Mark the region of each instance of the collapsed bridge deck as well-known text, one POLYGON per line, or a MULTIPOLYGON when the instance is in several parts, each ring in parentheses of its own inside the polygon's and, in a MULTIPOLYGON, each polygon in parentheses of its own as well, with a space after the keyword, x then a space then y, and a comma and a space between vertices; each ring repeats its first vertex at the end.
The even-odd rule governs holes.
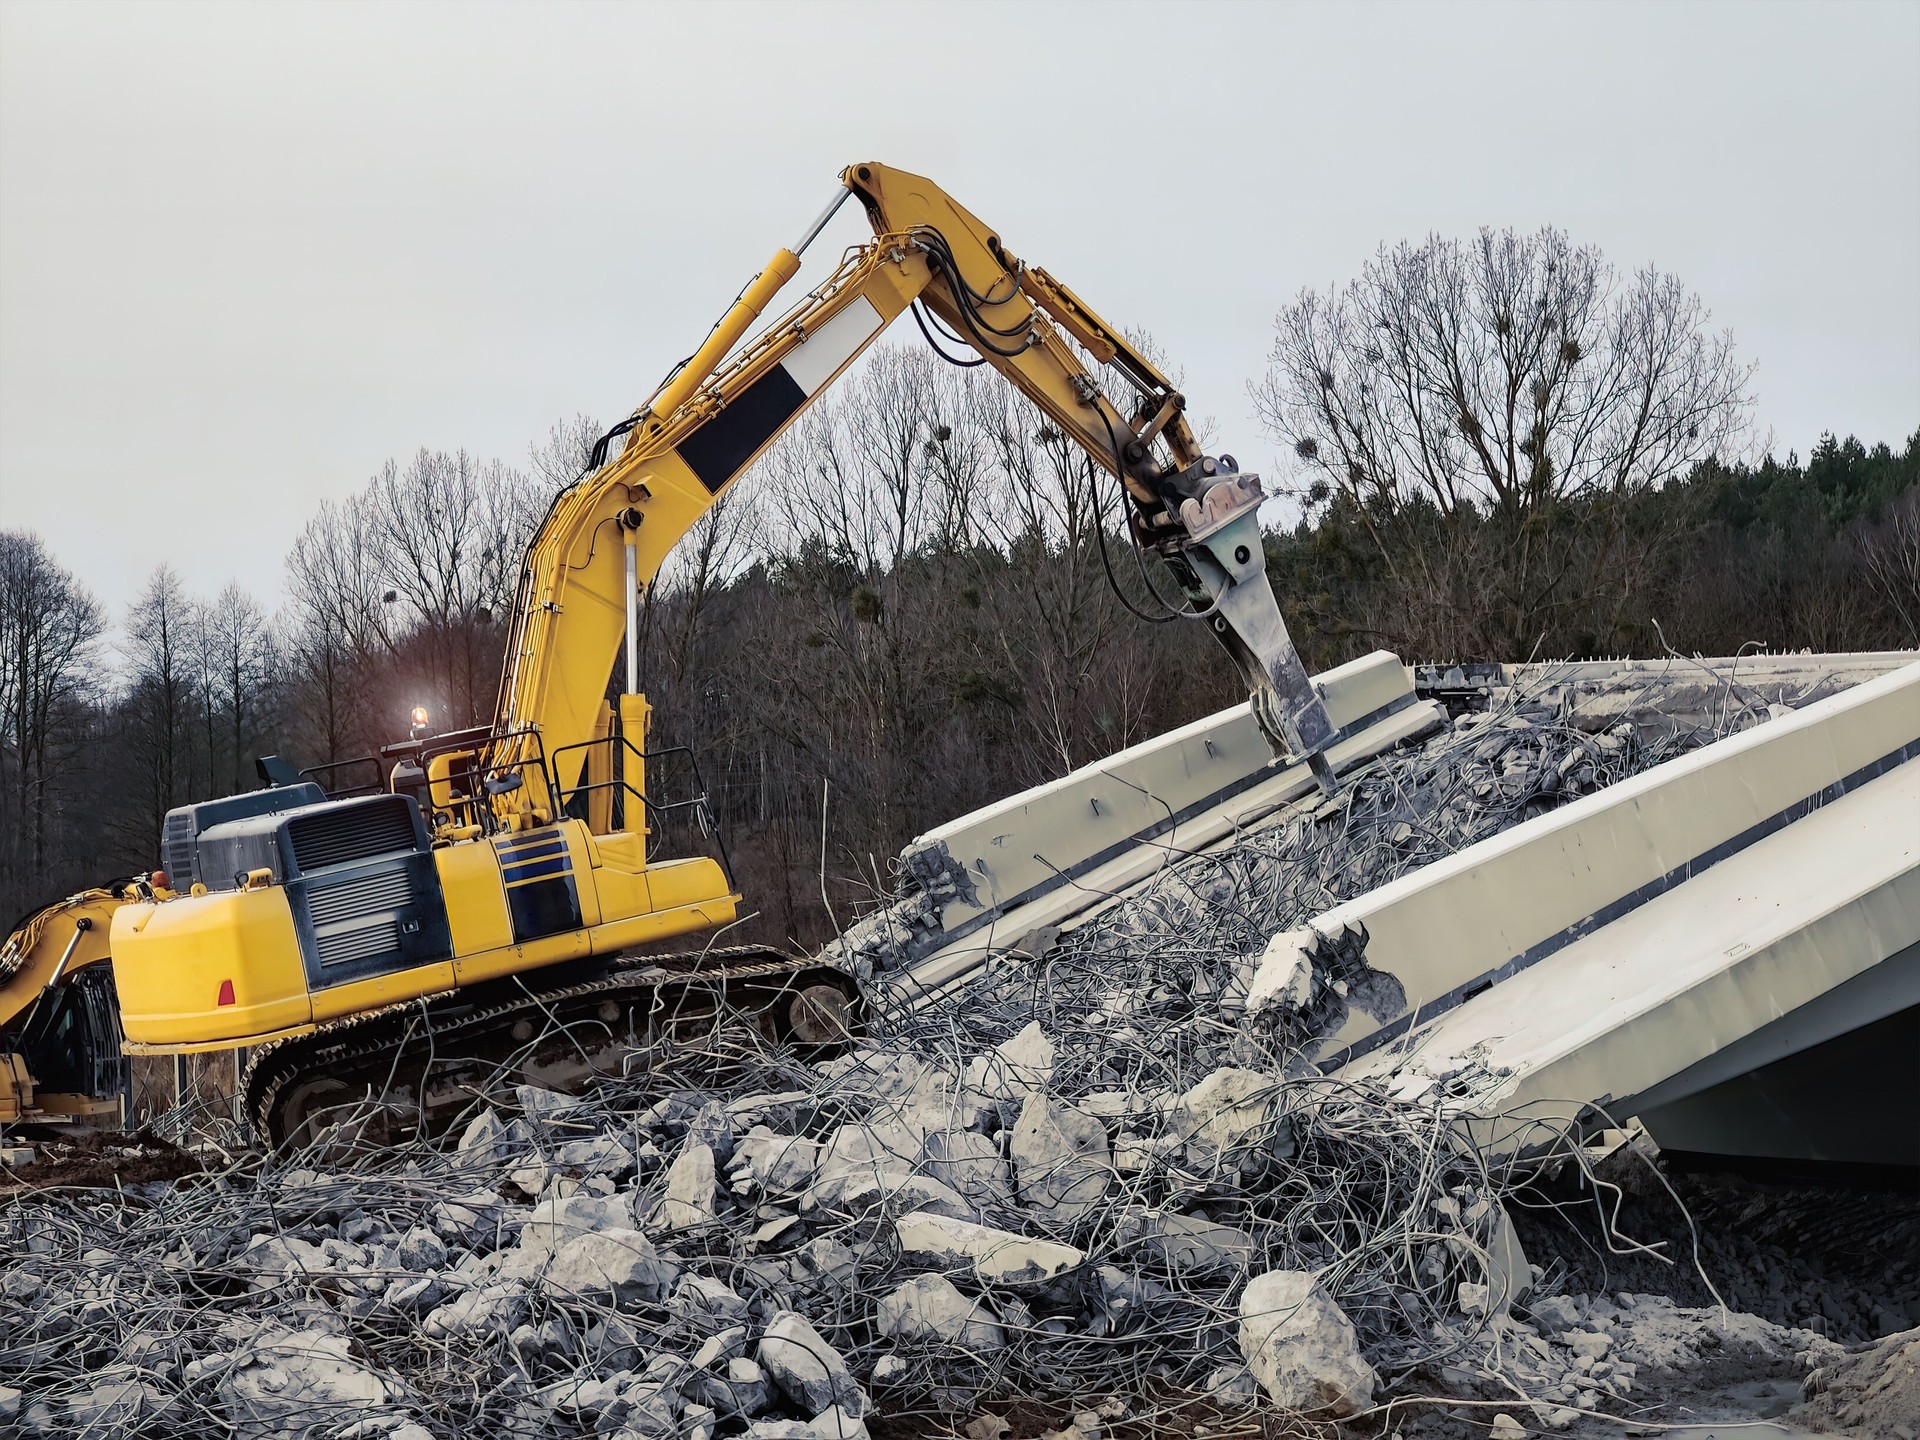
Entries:
MULTIPOLYGON (((1481 705, 1518 693, 1547 694, 1564 718, 1614 745, 1623 728, 1678 718, 1723 719, 1736 696, 1761 722, 1549 810, 1309 917, 1272 941, 1247 980, 1249 1019, 1272 1023, 1337 987, 1342 1011, 1312 1051, 1329 1074, 1386 1079, 1409 1094, 1438 1087, 1496 1153, 1516 1155, 1575 1126, 1642 1120, 1666 1147, 1727 1162, 1920 1168, 1920 1129, 1889 1107, 1920 1088, 1920 664, 1907 654, 1489 668, 1477 672, 1481 705)), ((925 1004, 983 970, 1043 958, 1058 936, 1150 886, 1188 857, 1231 850, 1247 834, 1319 807, 1304 770, 1272 766, 1240 706, 941 827, 905 852, 903 897, 844 938, 841 950, 902 1004, 925 1004)), ((1333 759, 1344 773, 1449 724, 1463 737, 1521 723, 1486 710, 1446 719, 1469 686, 1425 684, 1383 651, 1317 681, 1344 738, 1333 759)))

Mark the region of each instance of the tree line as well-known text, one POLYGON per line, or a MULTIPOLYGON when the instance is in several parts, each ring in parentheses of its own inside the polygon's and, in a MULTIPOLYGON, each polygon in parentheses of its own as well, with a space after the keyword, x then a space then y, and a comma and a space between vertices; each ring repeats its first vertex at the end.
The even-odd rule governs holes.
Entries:
MULTIPOLYGON (((1412 660, 1735 652, 1743 647, 1850 649, 1920 646, 1920 429, 1899 448, 1825 435, 1807 458, 1750 457, 1750 372, 1682 286, 1650 270, 1625 278, 1554 230, 1384 248, 1353 286, 1299 297, 1277 317, 1272 365, 1251 391, 1269 437, 1285 446, 1291 524, 1268 532, 1268 565, 1297 640, 1316 671, 1383 645, 1412 660)), ((890 882, 887 862, 913 835, 969 809, 1237 701, 1234 671, 1199 625, 1142 621, 1174 587, 1131 547, 1114 484, 988 369, 951 369, 921 349, 883 348, 798 423, 691 532, 645 600, 639 643, 658 745, 694 746, 752 918, 736 938, 812 945, 890 882)), ((236 586, 196 596, 162 563, 122 616, 111 616, 35 535, 0 531, 0 903, 7 916, 78 886, 153 867, 167 808, 252 786, 255 756, 279 752, 304 765, 365 754, 402 735, 417 703, 445 730, 489 720, 520 556, 554 492, 580 475, 600 426, 584 415, 556 425, 517 465, 425 449, 316 511, 287 556, 284 599, 271 609, 236 586)))

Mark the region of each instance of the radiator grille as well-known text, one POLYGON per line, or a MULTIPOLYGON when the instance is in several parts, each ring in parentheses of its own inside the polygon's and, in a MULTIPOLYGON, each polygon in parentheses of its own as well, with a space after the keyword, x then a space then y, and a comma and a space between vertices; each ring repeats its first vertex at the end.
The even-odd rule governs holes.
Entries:
POLYGON ((417 842, 412 819, 404 797, 393 796, 290 819, 288 829, 298 869, 304 874, 335 865, 416 848, 417 842))
POLYGON ((313 925, 317 959, 324 972, 379 959, 391 959, 396 965, 402 963, 401 918, 417 900, 409 859, 398 859, 390 866, 329 884, 313 884, 307 895, 308 914, 313 925))
POLYGON ((408 870, 398 867, 359 876, 347 881, 313 889, 309 896, 309 908, 312 921, 317 927, 355 918, 372 912, 400 908, 414 899, 408 870))
POLYGON ((191 808, 181 807, 170 811, 164 820, 161 844, 163 865, 173 885, 185 890, 201 878, 196 870, 196 840, 195 817, 191 808))
POLYGON ((320 964, 324 968, 331 968, 377 957, 399 954, 400 936, 397 923, 389 917, 365 922, 360 925, 317 936, 317 946, 320 964))

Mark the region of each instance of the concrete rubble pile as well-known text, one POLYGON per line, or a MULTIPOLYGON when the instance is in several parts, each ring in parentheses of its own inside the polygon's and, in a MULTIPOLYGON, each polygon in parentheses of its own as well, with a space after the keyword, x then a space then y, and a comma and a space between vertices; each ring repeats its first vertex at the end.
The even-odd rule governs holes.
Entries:
POLYGON ((182 1186, 42 1193, 0 1207, 0 1432, 417 1440, 430 1436, 858 1440, 872 1423, 941 1419, 991 1437, 1014 1401, 1052 1406, 1064 1440, 1158 1429, 1189 1407, 1209 1423, 1266 1408, 1331 1418, 1361 1416, 1405 1396, 1453 1393, 1500 1399, 1513 1431, 1574 1428, 1587 1415, 1637 1404, 1702 1336, 1833 1373, 1844 1352, 1824 1335, 1642 1295, 1555 1295, 1556 1266, 1531 1266, 1515 1226, 1515 1177, 1495 1173, 1433 1107, 1320 1075, 1299 1051, 1367 998, 1339 975, 1305 974, 1284 1023, 1249 1031, 1243 1016, 1246 981, 1268 938, 1328 905, 1584 790, 1624 777, 1712 734, 1580 731, 1547 706, 1522 704, 1375 762, 1330 803, 1290 813, 1219 854, 1189 858, 1057 941, 1045 964, 987 974, 950 1004, 878 1014, 854 1051, 815 1064, 733 1038, 667 1072, 608 1084, 581 1098, 519 1086, 440 1142, 374 1149, 341 1132, 272 1165, 248 1159, 182 1186))

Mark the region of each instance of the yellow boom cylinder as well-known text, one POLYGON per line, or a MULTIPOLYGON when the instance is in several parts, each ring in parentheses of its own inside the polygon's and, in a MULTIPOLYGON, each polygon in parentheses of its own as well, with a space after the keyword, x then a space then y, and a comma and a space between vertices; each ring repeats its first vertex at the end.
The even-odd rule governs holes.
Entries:
POLYGON ((700 349, 649 403, 648 410, 658 420, 670 416, 709 376, 762 312, 777 292, 799 271, 801 260, 792 250, 778 249, 766 267, 752 280, 700 349))

